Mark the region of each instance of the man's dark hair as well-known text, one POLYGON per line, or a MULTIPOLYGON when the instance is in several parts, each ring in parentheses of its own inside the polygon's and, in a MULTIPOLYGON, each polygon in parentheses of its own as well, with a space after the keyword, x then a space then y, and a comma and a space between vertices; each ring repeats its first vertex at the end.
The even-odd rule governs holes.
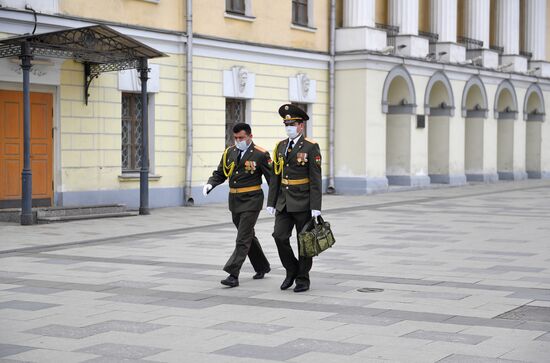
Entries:
POLYGON ((244 130, 247 135, 250 135, 251 133, 251 128, 249 124, 243 123, 236 123, 233 127, 233 133, 238 133, 243 130, 244 130))

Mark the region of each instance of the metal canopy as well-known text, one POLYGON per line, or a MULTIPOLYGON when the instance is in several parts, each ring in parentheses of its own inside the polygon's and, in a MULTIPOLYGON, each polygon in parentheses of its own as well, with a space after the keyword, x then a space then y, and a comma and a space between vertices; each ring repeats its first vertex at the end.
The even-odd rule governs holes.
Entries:
POLYGON ((23 120, 24 160, 22 174, 22 203, 21 224, 26 225, 33 224, 32 207, 32 173, 30 159, 30 131, 31 127, 30 116, 31 111, 30 102, 30 71, 33 57, 38 56, 72 59, 84 64, 84 93, 86 105, 89 97, 88 91, 91 81, 101 73, 129 69, 135 69, 139 71, 141 83, 142 115, 142 143, 141 154, 142 164, 140 172, 140 214, 149 214, 149 199, 148 176, 149 172, 148 147, 148 123, 147 100, 148 59, 167 55, 114 30, 104 25, 90 26, 34 35, 30 34, 8 38, 0 40, 0 58, 17 56, 21 61, 21 65, 23 76, 23 120))
MULTIPOLYGON (((33 56, 45 56, 61 58, 71 58, 79 62, 97 65, 108 65, 115 66, 120 63, 136 61, 141 58, 153 58, 166 56, 165 54, 150 47, 105 25, 95 25, 91 26, 38 34, 31 34, 2 39, 0 41, 0 57, 19 56, 21 52, 21 43, 29 42, 33 56)), ((121 69, 128 69, 128 66, 121 69)))
POLYGON ((85 72, 85 102, 88 103, 88 89, 92 80, 104 72, 116 71, 130 69, 138 69, 140 65, 140 59, 163 57, 167 55, 144 44, 105 25, 94 25, 89 27, 76 28, 40 34, 30 34, 8 38, 0 40, 0 58, 16 56, 20 57, 22 53, 22 44, 27 43, 30 48, 30 56, 40 56, 71 59, 84 64, 85 72))

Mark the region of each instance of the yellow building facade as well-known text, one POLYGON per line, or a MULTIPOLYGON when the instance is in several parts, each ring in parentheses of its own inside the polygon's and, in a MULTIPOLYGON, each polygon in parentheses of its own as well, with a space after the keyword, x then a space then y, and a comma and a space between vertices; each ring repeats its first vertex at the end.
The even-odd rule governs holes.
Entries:
MULTIPOLYGON (((266 2, 254 0, 231 1, 203 0, 192 2, 192 40, 188 36, 187 1, 176 0, 98 0, 92 5, 85 1, 65 0, 27 1, 32 11, 16 0, 0 0, 0 38, 33 32, 36 12, 36 34, 102 23, 168 55, 150 61, 149 102, 150 207, 155 207, 224 201, 227 192, 220 186, 205 200, 200 191, 231 140, 230 126, 239 120, 251 124, 255 143, 269 150, 285 135, 277 110, 282 103, 296 102, 310 114, 306 133, 322 147, 324 184, 339 193, 366 193, 388 190, 390 185, 424 186, 433 183, 464 184, 468 182, 550 176, 550 130, 544 111, 550 100, 550 36, 535 37, 536 30, 528 27, 538 11, 550 17, 550 5, 538 0, 536 9, 527 8, 525 2, 517 0, 518 18, 500 1, 479 0, 487 5, 488 39, 482 47, 474 36, 472 1, 335 0, 334 34, 331 30, 331 0, 311 0, 266 2), (331 134, 330 61, 334 61, 334 130, 331 134), (503 29, 518 27, 518 49, 513 48, 515 40, 503 29), (187 78, 189 73, 192 90, 191 119, 187 119, 189 98, 187 78), (437 19, 455 18, 454 29, 444 28, 437 19), (188 41, 192 42, 192 69, 188 69, 188 41), (545 55, 535 59, 529 50, 545 55), (331 33, 335 51, 331 55, 331 33)), ((105 73, 91 82, 88 104, 84 102, 84 70, 82 64, 69 60, 36 59, 31 74, 31 92, 51 97, 51 174, 35 174, 38 184, 52 187, 41 196, 42 203, 58 206, 76 206, 121 203, 135 208, 139 202, 139 158, 140 122, 139 79, 135 70, 105 73)), ((16 59, 0 59, 0 92, 6 101, 21 90, 21 78, 16 59)), ((13 180, 0 197, 10 207, 19 198, 13 169, 2 169, 0 178, 13 180)))

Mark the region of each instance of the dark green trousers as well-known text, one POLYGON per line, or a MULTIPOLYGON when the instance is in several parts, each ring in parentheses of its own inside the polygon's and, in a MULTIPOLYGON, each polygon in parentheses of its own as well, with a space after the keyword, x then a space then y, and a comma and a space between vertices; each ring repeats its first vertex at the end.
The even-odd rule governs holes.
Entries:
POLYGON ((312 266, 312 258, 307 258, 300 256, 297 259, 290 243, 290 239, 293 228, 296 228, 296 233, 300 232, 305 224, 311 219, 311 211, 288 213, 285 208, 282 212, 277 212, 276 216, 273 236, 275 240, 281 262, 286 270, 287 276, 292 276, 296 278, 296 282, 306 284, 308 287, 310 283, 309 276, 309 272, 312 266))
POLYGON ((260 244, 255 234, 254 228, 260 212, 259 210, 256 211, 248 211, 240 213, 232 213, 233 222, 237 229, 236 245, 234 250, 223 269, 225 271, 233 276, 238 277, 242 266, 247 256, 256 272, 266 272, 270 270, 270 265, 264 254, 260 244))

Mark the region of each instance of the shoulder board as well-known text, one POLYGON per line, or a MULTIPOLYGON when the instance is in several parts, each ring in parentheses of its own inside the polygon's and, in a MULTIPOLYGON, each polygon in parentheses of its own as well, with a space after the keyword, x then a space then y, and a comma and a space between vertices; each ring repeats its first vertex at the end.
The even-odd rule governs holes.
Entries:
POLYGON ((317 144, 318 143, 314 140, 310 138, 307 138, 306 136, 305 140, 313 144, 317 144))
POLYGON ((254 145, 254 148, 263 153, 267 152, 268 151, 263 148, 257 145, 254 145))

